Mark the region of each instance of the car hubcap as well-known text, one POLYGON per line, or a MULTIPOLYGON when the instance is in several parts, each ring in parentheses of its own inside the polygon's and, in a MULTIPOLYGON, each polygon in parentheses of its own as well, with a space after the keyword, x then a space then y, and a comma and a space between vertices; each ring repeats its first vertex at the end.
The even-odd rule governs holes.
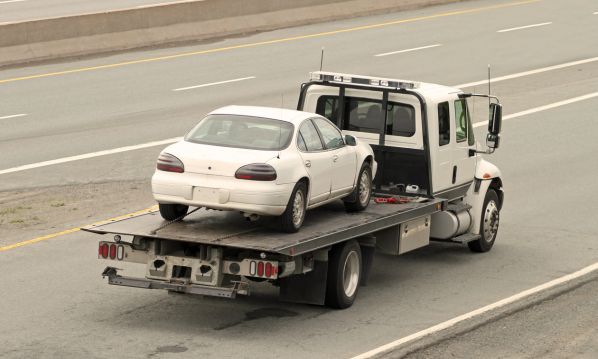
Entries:
POLYGON ((361 204, 365 205, 369 200, 369 196, 371 188, 370 178, 369 175, 368 171, 363 171, 363 172, 360 178, 359 185, 359 200, 361 204))
POLYGON ((292 214, 293 223, 295 227, 299 227, 302 223, 305 210, 304 199, 303 191, 299 190, 296 193, 293 203, 293 216, 292 214))
POLYGON ((495 237, 498 230, 499 222, 499 211, 495 201, 489 201, 485 209, 484 216, 484 222, 483 227, 484 237, 487 242, 491 242, 495 237))
POLYGON ((358 255, 356 251, 351 251, 346 258, 344 265, 343 274, 343 286, 346 297, 351 297, 354 295, 358 285, 359 277, 359 259, 358 255))

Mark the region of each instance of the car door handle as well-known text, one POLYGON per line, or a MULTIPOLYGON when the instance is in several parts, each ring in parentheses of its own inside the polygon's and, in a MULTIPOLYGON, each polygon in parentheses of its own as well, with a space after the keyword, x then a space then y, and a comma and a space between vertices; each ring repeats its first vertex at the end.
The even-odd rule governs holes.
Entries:
POLYGON ((311 161, 310 160, 306 160, 305 162, 305 166, 307 167, 311 167, 311 161))
POLYGON ((335 155, 331 158, 333 158, 333 162, 336 162, 338 160, 339 156, 337 155, 335 155))

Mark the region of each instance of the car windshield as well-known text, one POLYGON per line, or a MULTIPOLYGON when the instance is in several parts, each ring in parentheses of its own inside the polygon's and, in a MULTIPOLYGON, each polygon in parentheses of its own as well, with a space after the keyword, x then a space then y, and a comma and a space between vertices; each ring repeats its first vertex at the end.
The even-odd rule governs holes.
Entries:
POLYGON ((290 142, 291 136, 294 128, 292 124, 284 121, 272 119, 239 115, 210 115, 205 118, 194 128, 186 135, 185 140, 191 142, 202 144, 260 150, 269 150, 273 151, 280 150, 287 147, 290 142))

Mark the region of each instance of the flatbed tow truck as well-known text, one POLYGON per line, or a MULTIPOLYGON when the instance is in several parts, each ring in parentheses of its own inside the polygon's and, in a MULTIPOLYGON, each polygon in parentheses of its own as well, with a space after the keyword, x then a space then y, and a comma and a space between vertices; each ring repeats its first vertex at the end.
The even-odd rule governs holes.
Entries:
POLYGON ((391 79, 319 71, 310 74, 310 81, 301 86, 298 109, 326 116, 347 134, 369 143, 373 147, 378 165, 374 188, 374 202, 363 212, 347 213, 340 200, 312 210, 298 233, 288 234, 280 231, 274 218, 264 218, 257 221, 244 221, 239 213, 208 210, 192 211, 183 218, 168 223, 155 211, 121 220, 85 227, 86 231, 110 236, 110 240, 99 241, 98 258, 115 262, 131 262, 145 265, 145 278, 122 276, 116 267, 108 266, 102 274, 109 284, 150 289, 164 289, 174 292, 231 298, 250 294, 250 281, 268 281, 279 288, 280 300, 347 308, 354 302, 360 285, 366 285, 375 251, 399 255, 427 245, 433 240, 467 244, 473 252, 485 252, 491 249, 496 238, 503 199, 502 180, 498 168, 481 158, 480 153, 491 153, 498 147, 502 110, 497 98, 491 105, 486 149, 480 152, 473 136, 473 129, 467 106, 467 99, 473 96, 489 96, 464 93, 458 89, 437 85, 391 79))

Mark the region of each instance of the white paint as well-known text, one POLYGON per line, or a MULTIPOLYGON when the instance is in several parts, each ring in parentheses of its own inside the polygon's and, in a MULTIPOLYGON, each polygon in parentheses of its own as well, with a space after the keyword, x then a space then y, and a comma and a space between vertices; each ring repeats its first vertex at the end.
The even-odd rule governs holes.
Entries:
MULTIPOLYGON (((574 61, 556 65, 550 66, 532 70, 494 78, 491 79, 491 83, 494 83, 516 78, 532 75, 536 74, 560 69, 598 61, 598 57, 593 57, 591 58, 574 61)), ((452 87, 461 88, 471 87, 486 84, 489 82, 486 80, 480 80, 482 81, 471 82, 452 86, 452 87)))
POLYGON ((41 162, 21 166, 0 170, 0 175, 22 171, 37 168, 70 162, 79 160, 86 159, 108 155, 151 147, 169 144, 179 141, 183 138, 178 136, 177 138, 165 139, 167 140, 154 141, 136 145, 122 147, 79 155, 41 162))
POLYGON ((251 77, 246 77, 228 80, 210 83, 203 84, 192 86, 174 89, 172 90, 175 91, 183 91, 187 90, 200 88, 218 85, 222 84, 226 84, 236 82, 248 80, 257 78, 254 76, 249 76, 251 77))
MULTIPOLYGON (((503 120, 507 120, 516 118, 539 112, 559 107, 578 102, 593 98, 598 97, 598 92, 596 92, 560 101, 519 112, 504 116, 503 115, 503 120)), ((474 129, 475 128, 489 124, 488 121, 481 121, 473 124, 474 129)))
POLYGON ((598 15, 598 12, 593 12, 593 15, 598 15))
POLYGON ((12 115, 2 116, 1 115, 0 120, 15 118, 17 118, 27 116, 27 114, 16 114, 12 115))
POLYGON ((435 44, 431 45, 419 47, 407 49, 396 51, 378 54, 374 55, 376 57, 380 57, 397 54, 421 50, 431 48, 442 46, 442 44, 435 44))
POLYGON ((499 30, 496 32, 501 33, 515 31, 523 29, 525 29, 537 27, 544 26, 552 24, 552 22, 544 22, 546 23, 541 23, 529 25, 518 27, 505 29, 499 30))
POLYGON ((196 2, 201 2, 206 0, 181 0, 183 1, 179 1, 165 2, 152 4, 146 5, 141 5, 135 7, 137 8, 145 8, 159 6, 177 4, 181 3, 196 2))
POLYGON ((362 359, 371 358, 377 355, 388 352, 395 349, 404 344, 444 330, 454 326, 459 323, 468 320, 486 313, 500 308, 544 291, 566 283, 598 270, 598 262, 570 274, 558 278, 527 290, 520 292, 509 297, 498 301, 475 310, 456 317, 423 330, 374 349, 354 357, 351 359, 362 359))
POLYGON ((3 0, 5 1, 0 1, 0 4, 14 3, 19 2, 23 2, 28 0, 3 0))

